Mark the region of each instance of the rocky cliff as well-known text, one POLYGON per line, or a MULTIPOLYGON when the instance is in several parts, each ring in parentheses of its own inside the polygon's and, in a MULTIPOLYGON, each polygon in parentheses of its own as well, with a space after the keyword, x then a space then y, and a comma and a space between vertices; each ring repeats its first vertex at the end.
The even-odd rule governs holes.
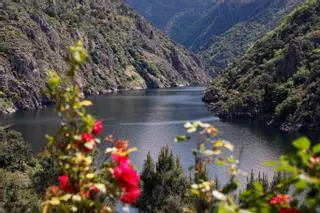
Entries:
POLYGON ((85 94, 99 94, 121 89, 156 88, 197 84, 203 84, 208 82, 209 78, 203 70, 201 63, 196 56, 192 55, 184 48, 174 43, 167 37, 153 27, 140 16, 126 6, 119 0, 85 0, 73 1, 51 0, 4 0, 0 6, 0 18, 1 22, 0 35, 0 112, 40 108, 48 102, 43 94, 43 90, 46 86, 45 82, 48 70, 54 69, 60 72, 66 69, 65 59, 68 46, 75 43, 78 39, 82 40, 90 55, 89 61, 78 74, 78 82, 85 94))
POLYGON ((320 0, 310 0, 295 11, 275 30, 269 33, 265 38, 258 42, 247 52, 245 56, 230 66, 225 73, 215 80, 213 84, 206 92, 203 100, 210 104, 210 109, 214 112, 221 118, 231 119, 240 117, 251 118, 262 118, 266 120, 268 124, 278 126, 285 131, 307 129, 316 130, 320 129, 320 13, 320 0))

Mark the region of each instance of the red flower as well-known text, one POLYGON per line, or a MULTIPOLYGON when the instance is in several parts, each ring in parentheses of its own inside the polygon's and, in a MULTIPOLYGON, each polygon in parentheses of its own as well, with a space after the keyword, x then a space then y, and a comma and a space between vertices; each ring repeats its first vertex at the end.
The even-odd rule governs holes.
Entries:
POLYGON ((280 213, 298 213, 298 210, 294 208, 281 208, 280 211, 280 213))
POLYGON ((120 198, 120 200, 124 203, 128 204, 132 204, 135 203, 139 196, 140 196, 141 192, 139 188, 131 188, 133 189, 126 190, 123 192, 120 198))
POLYGON ((118 163, 118 166, 113 169, 113 174, 116 180, 117 180, 117 184, 121 189, 122 187, 122 193, 120 199, 123 203, 131 204, 136 202, 141 193, 140 189, 139 188, 139 182, 140 178, 138 172, 130 165, 130 161, 127 154, 123 153, 122 150, 118 151, 114 153, 112 157, 113 157, 114 161, 118 163))
POLYGON ((66 175, 62 176, 59 176, 58 179, 60 184, 60 188, 62 188, 63 189, 68 187, 69 181, 69 177, 66 175))
POLYGON ((83 133, 81 136, 83 142, 85 142, 94 141, 94 137, 89 133, 83 133))
POLYGON ((63 176, 59 176, 58 179, 60 184, 59 187, 63 190, 67 192, 72 193, 74 191, 72 187, 69 186, 69 176, 65 175, 63 176))
POLYGON ((112 156, 115 162, 120 163, 118 164, 124 163, 129 164, 130 162, 128 156, 129 155, 125 155, 121 153, 117 152, 115 152, 112 156))
POLYGON ((94 135, 97 135, 102 131, 103 127, 102 121, 96 121, 96 123, 94 125, 92 132, 94 135))
POLYGON ((288 195, 282 194, 278 194, 280 195, 277 195, 271 199, 269 203, 272 205, 280 204, 283 205, 287 205, 289 204, 290 196, 288 195))
POLYGON ((124 188, 128 189, 131 188, 137 188, 139 183, 140 178, 136 170, 135 170, 127 163, 120 163, 120 165, 119 166, 114 168, 113 170, 113 174, 117 180, 118 186, 124 188))
POLYGON ((92 185, 86 193, 86 197, 90 199, 92 199, 97 195, 101 192, 100 191, 96 186, 97 185, 92 185))

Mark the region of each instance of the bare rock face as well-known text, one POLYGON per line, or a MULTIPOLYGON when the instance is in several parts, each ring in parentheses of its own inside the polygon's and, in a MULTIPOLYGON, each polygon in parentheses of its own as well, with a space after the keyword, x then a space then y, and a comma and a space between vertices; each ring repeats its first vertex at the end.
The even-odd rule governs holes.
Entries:
POLYGON ((211 81, 197 58, 182 47, 174 43, 119 0, 102 0, 67 2, 59 0, 23 0, 19 1, 5 0, 0 10, 1 25, 0 30, 0 92, 0 112, 16 110, 37 109, 50 102, 43 95, 48 70, 53 69, 60 72, 67 68, 65 61, 68 46, 74 44, 78 39, 82 40, 90 56, 88 61, 81 69, 77 77, 77 81, 85 94, 100 94, 121 89, 157 88, 195 84, 205 84, 211 81))

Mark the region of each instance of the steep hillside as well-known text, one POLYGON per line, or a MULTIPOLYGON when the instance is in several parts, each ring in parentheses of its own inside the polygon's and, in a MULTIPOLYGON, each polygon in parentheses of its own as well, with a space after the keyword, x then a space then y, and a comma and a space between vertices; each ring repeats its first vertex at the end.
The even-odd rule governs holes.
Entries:
POLYGON ((206 66, 212 70, 214 69, 218 70, 225 69, 231 61, 243 55, 253 43, 260 39, 269 31, 275 28, 284 17, 305 0, 269 0, 267 4, 262 8, 261 8, 251 17, 247 20, 239 22, 225 32, 218 36, 214 35, 208 41, 200 52, 201 56, 205 62, 206 66))
POLYGON ((119 0, 84 0, 80 1, 44 0, 5 0, 0 9, 0 18, 1 22, 0 35, 0 112, 39 108, 47 102, 42 93, 45 83, 48 69, 55 69, 60 72, 66 68, 65 58, 66 54, 66 48, 81 38, 90 54, 89 62, 81 70, 77 79, 85 94, 92 94, 105 93, 113 90, 124 89, 153 88, 186 85, 197 83, 206 83, 209 79, 203 70, 200 61, 181 46, 174 44, 171 40, 155 29, 140 16, 126 6, 119 0))
POLYGON ((174 40, 199 53, 206 65, 211 71, 224 69, 231 60, 243 55, 250 46, 254 42, 261 38, 264 34, 274 28, 283 17, 305 0, 212 0, 200 1, 180 0, 176 1, 156 0, 145 1, 143 0, 126 0, 128 4, 135 8, 149 20, 169 34, 174 40))
POLYGON ((275 125, 279 126, 284 130, 320 129, 320 13, 320 0, 312 0, 300 7, 293 13, 275 30, 270 33, 262 40, 256 43, 248 52, 245 56, 230 66, 225 73, 215 80, 213 84, 206 92, 204 99, 206 102, 210 103, 210 107, 219 117, 228 119, 236 117, 257 117, 265 119, 271 125, 275 125))
POLYGON ((217 0, 176 0, 172 1, 164 0, 125 0, 126 3, 135 9, 152 23, 162 30, 165 31, 171 28, 170 26, 173 21, 178 17, 187 13, 192 13, 193 11, 197 11, 202 10, 203 6, 216 1, 217 0))

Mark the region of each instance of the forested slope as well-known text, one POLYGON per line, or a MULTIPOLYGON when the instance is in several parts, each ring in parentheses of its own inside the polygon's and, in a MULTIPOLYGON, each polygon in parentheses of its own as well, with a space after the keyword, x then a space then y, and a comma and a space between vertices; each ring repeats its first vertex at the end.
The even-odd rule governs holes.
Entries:
POLYGON ((90 55, 88 63, 82 68, 78 76, 78 82, 85 94, 93 94, 104 93, 119 89, 133 89, 177 86, 209 82, 209 78, 203 70, 200 61, 181 46, 177 45, 129 8, 119 0, 66 1, 36 0, 5 0, 2 4, 0 10, 1 25, 0 32, 0 112, 5 112, 28 109, 36 109, 46 104, 48 100, 44 97, 43 92, 47 75, 49 69, 65 70, 66 48, 78 40, 82 40, 90 55))
POLYGON ((265 119, 271 125, 281 126, 282 130, 316 129, 320 129, 320 26, 320 0, 312 0, 300 7, 290 15, 286 19, 277 29, 269 33, 265 38, 258 42, 249 50, 245 56, 230 66, 225 73, 215 80, 211 87, 205 93, 204 100, 210 104, 210 108, 221 118, 247 117, 257 117, 265 119))

